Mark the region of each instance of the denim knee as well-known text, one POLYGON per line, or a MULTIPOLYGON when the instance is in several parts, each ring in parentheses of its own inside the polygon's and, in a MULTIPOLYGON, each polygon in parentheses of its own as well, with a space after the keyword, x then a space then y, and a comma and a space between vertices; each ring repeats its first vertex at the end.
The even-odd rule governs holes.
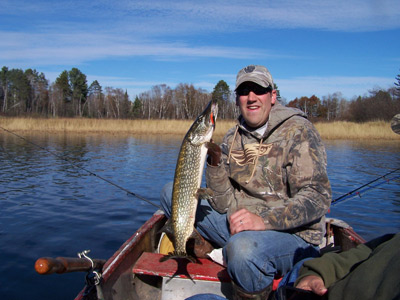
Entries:
POLYGON ((248 292, 257 292, 262 290, 273 282, 275 269, 272 265, 268 266, 265 263, 269 264, 268 254, 265 252, 261 261, 255 254, 254 249, 263 246, 254 239, 252 235, 246 234, 246 232, 241 232, 234 235, 229 239, 228 244, 224 247, 223 251, 227 264, 227 269, 229 274, 236 284, 248 292))
POLYGON ((226 257, 228 257, 230 262, 234 264, 238 263, 240 264, 245 261, 250 261, 253 257, 254 251, 254 247, 258 247, 257 246, 253 239, 249 238, 247 234, 239 233, 234 235, 229 239, 228 243, 224 249, 226 253, 226 257))
POLYGON ((224 254, 228 267, 228 273, 238 286, 249 292, 254 292, 261 291, 273 282, 275 274, 285 275, 293 266, 298 261, 309 256, 313 256, 314 252, 318 253, 317 249, 294 234, 274 231, 245 231, 232 235, 224 249, 224 254))

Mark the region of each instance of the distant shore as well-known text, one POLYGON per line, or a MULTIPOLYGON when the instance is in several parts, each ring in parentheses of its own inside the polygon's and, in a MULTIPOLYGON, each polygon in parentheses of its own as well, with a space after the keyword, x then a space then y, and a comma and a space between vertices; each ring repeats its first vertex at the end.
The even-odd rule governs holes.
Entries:
MULTIPOLYGON (((12 132, 29 132, 33 133, 37 132, 60 133, 58 132, 77 133, 118 134, 144 134, 153 135, 157 134, 166 135, 184 135, 187 131, 193 122, 192 120, 126 120, 104 119, 70 118, 41 119, 37 118, 11 118, 0 117, 0 126, 12 132)), ((390 122, 378 121, 362 123, 356 123, 341 121, 328 123, 320 122, 314 124, 323 139, 333 140, 337 139, 392 140, 400 140, 400 135, 395 134, 391 129, 390 122)), ((215 136, 222 137, 227 131, 227 130, 235 125, 235 121, 231 120, 217 120, 215 136)))

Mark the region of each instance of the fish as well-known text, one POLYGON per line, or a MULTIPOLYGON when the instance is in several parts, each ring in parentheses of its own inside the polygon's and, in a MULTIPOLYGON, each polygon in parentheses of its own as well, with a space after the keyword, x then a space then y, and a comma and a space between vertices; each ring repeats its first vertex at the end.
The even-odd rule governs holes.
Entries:
POLYGON ((212 146, 211 141, 213 133, 215 129, 215 124, 218 112, 217 100, 211 100, 203 112, 196 119, 186 134, 182 142, 176 165, 173 185, 172 200, 172 209, 171 216, 162 229, 168 236, 172 242, 174 247, 174 251, 163 257, 160 261, 165 261, 171 258, 185 258, 195 263, 195 259, 187 254, 186 247, 187 241, 191 238, 195 238, 199 234, 194 227, 196 211, 199 198, 208 198, 212 197, 212 193, 210 189, 206 188, 200 188, 208 147, 212 146))

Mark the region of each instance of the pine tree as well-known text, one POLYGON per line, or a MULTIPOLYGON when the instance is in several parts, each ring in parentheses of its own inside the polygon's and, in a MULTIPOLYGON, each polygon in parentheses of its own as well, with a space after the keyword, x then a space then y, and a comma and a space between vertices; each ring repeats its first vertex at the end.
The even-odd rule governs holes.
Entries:
POLYGON ((133 104, 132 109, 132 114, 133 118, 140 118, 142 110, 142 103, 138 96, 136 96, 136 97, 133 104))
POLYGON ((56 79, 55 84, 58 89, 61 93, 62 97, 62 100, 66 102, 70 102, 72 93, 71 87, 69 83, 68 73, 65 69, 56 79))
POLYGON ((395 79, 398 81, 394 83, 396 87, 396 94, 399 98, 400 96, 400 74, 398 74, 395 79))
POLYGON ((224 80, 220 80, 216 85, 212 93, 212 98, 213 100, 217 100, 218 106, 218 114, 221 119, 227 118, 226 113, 228 104, 230 97, 230 90, 229 86, 224 80))
POLYGON ((4 66, 1 70, 0 73, 0 101, 2 97, 2 101, 1 110, 3 113, 7 111, 8 107, 8 97, 9 91, 8 87, 9 83, 8 76, 8 68, 4 66))

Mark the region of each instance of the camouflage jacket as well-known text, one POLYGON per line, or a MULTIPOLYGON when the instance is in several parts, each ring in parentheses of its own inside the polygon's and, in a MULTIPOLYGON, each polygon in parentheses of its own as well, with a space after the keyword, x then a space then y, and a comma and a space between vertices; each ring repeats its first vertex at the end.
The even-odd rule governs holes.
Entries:
POLYGON ((265 133, 261 136, 256 132, 251 132, 241 125, 241 116, 237 126, 229 130, 223 139, 221 146, 222 152, 222 162, 217 166, 207 166, 206 173, 207 186, 214 191, 214 197, 209 201, 214 209, 221 213, 231 214, 241 208, 245 208, 263 218, 267 230, 275 230, 295 233, 308 242, 317 245, 321 243, 325 230, 325 215, 330 207, 331 199, 331 190, 326 168, 327 159, 324 146, 316 129, 306 118, 304 113, 298 109, 288 108, 277 103, 272 108, 265 133))

